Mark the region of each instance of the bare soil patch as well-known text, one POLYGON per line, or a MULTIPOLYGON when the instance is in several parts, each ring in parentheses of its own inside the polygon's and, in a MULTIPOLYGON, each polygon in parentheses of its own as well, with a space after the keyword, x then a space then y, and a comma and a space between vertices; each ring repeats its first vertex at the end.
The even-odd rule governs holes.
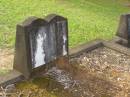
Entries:
POLYGON ((130 56, 125 55, 118 52, 105 47, 101 47, 99 48, 94 50, 90 52, 81 54, 80 56, 71 59, 71 65, 72 63, 74 67, 76 66, 81 69, 76 69, 76 71, 74 71, 74 78, 78 80, 80 80, 82 88, 85 92, 87 94, 82 97, 130 97, 130 60, 130 56))
POLYGON ((13 69, 13 61, 14 55, 14 51, 15 50, 11 49, 5 48, 7 49, 0 49, 0 74, 3 74, 4 72, 4 74, 13 69))

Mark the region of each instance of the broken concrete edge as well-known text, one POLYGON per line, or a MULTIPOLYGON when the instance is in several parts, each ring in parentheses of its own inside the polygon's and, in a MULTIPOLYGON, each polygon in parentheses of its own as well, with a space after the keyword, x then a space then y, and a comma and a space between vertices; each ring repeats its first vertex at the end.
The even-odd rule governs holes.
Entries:
MULTIPOLYGON (((116 38, 112 41, 107 41, 99 39, 97 39, 88 43, 83 44, 73 48, 69 49, 69 57, 72 58, 78 56, 84 52, 88 52, 93 50, 99 47, 107 47, 111 49, 127 55, 130 56, 130 49, 127 48, 120 45, 114 42, 116 41, 116 42, 121 40, 121 38, 117 38, 119 37, 116 38)), ((25 80, 25 78, 22 73, 19 72, 15 70, 12 70, 12 71, 5 75, 0 77, 0 86, 4 86, 3 87, 8 85, 11 84, 18 82, 22 80, 25 80)))

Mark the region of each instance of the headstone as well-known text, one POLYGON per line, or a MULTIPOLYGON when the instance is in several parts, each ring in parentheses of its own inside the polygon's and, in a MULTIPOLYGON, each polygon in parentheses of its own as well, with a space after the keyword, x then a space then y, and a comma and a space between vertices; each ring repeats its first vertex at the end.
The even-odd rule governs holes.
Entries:
POLYGON ((121 15, 120 19, 119 28, 118 26, 117 36, 121 37, 122 38, 127 40, 128 41, 127 46, 130 47, 130 14, 123 14, 125 15, 121 15))
POLYGON ((128 37, 130 34, 130 14, 124 14, 120 16, 120 20, 118 28, 117 33, 116 35, 122 38, 127 39, 128 39, 128 37))
POLYGON ((21 72, 27 78, 29 78, 34 69, 40 68, 43 67, 47 67, 45 66, 49 64, 48 63, 52 62, 58 58, 60 57, 67 56, 68 54, 68 24, 67 19, 61 16, 53 14, 52 14, 50 15, 49 15, 43 19, 35 17, 31 17, 27 19, 23 22, 22 23, 17 25, 16 38, 16 46, 14 62, 14 69, 15 69, 21 72))
POLYGON ((128 37, 127 35, 128 45, 126 46, 130 47, 130 14, 128 15, 127 16, 127 29, 128 31, 127 33, 128 37))

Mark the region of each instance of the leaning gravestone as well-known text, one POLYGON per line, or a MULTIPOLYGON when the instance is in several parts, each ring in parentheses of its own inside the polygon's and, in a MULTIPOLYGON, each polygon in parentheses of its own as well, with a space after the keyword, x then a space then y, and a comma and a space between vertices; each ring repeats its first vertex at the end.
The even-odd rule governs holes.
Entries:
POLYGON ((14 69, 22 73, 27 78, 29 78, 31 75, 34 69, 45 67, 46 69, 46 65, 47 65, 51 62, 52 62, 58 58, 63 56, 67 56, 68 54, 68 24, 67 19, 61 16, 53 14, 52 14, 50 15, 49 15, 43 19, 35 17, 31 17, 26 20, 20 24, 17 25, 16 38, 16 46, 14 62, 14 69))

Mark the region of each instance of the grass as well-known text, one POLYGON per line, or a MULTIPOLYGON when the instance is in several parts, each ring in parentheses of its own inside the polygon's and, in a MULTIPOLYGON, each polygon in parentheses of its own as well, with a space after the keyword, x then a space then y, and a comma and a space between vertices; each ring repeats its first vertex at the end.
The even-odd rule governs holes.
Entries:
POLYGON ((47 14, 54 13, 61 15, 68 18, 69 24, 69 46, 72 47, 82 43, 87 42, 91 40, 99 38, 104 39, 111 39, 115 34, 117 27, 119 19, 119 17, 122 13, 126 13, 129 12, 129 8, 125 5, 129 1, 125 0, 0 0, 0 48, 5 47, 14 47, 15 41, 15 36, 16 24, 17 24, 25 19, 30 16, 45 17, 47 14))

